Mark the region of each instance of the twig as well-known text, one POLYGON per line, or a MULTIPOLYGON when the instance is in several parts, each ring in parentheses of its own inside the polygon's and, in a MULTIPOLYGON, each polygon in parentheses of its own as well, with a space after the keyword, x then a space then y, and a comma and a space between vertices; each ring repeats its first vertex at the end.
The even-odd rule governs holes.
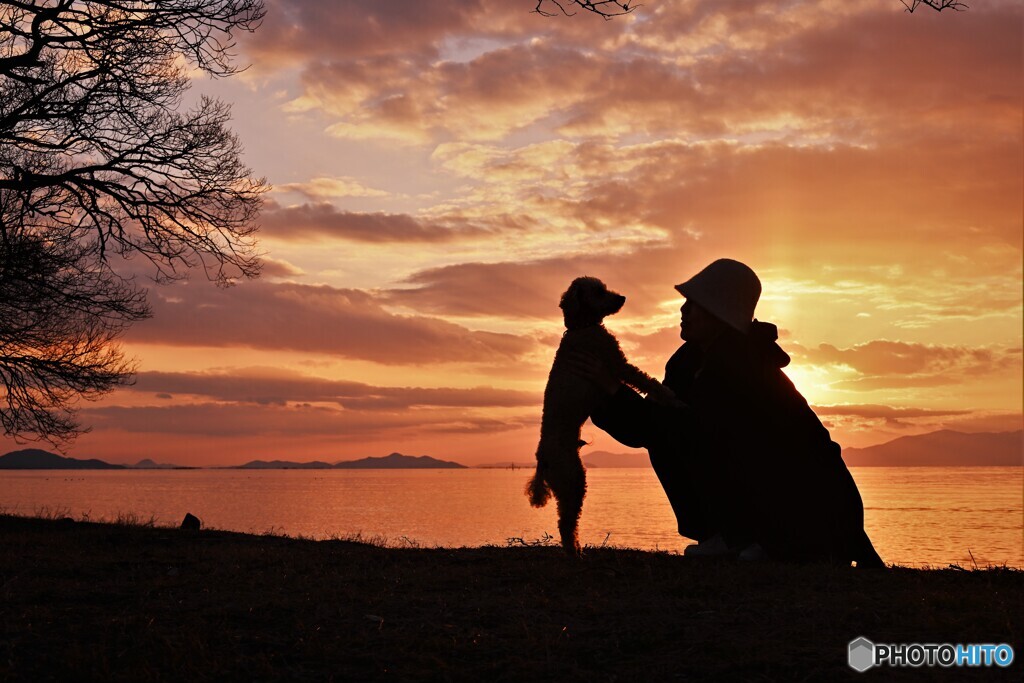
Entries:
POLYGON ((506 539, 507 546, 511 547, 519 545, 527 547, 535 547, 551 545, 554 540, 554 536, 546 532, 544 532, 540 538, 528 542, 521 537, 511 537, 506 539))
POLYGON ((557 16, 557 12, 543 9, 546 3, 554 4, 564 16, 573 16, 577 13, 568 11, 564 3, 576 6, 599 15, 608 20, 615 16, 619 16, 630 13, 641 5, 635 3, 631 4, 630 0, 537 0, 537 4, 533 12, 546 17, 557 16))
POLYGON ((919 5, 923 4, 937 11, 941 11, 945 9, 951 9, 955 11, 964 11, 970 7, 966 4, 957 0, 908 0, 900 0, 905 7, 908 13, 912 13, 919 5))

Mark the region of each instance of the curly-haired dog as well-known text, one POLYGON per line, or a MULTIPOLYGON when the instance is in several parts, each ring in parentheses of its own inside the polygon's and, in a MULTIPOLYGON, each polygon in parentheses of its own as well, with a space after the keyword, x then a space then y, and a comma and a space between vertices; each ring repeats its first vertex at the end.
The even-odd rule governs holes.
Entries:
POLYGON ((553 493, 557 502, 558 524, 563 548, 571 555, 579 555, 581 550, 578 534, 578 524, 586 489, 585 471, 580 458, 581 428, 601 398, 600 389, 592 382, 573 373, 563 366, 566 353, 577 351, 587 352, 600 359, 615 377, 663 404, 681 405, 670 390, 628 362, 616 338, 601 324, 604 318, 619 311, 625 302, 625 297, 608 289, 601 280, 591 277, 581 277, 574 280, 562 297, 560 303, 566 328, 555 356, 545 389, 540 439, 536 454, 537 470, 525 489, 534 507, 543 507, 553 493))

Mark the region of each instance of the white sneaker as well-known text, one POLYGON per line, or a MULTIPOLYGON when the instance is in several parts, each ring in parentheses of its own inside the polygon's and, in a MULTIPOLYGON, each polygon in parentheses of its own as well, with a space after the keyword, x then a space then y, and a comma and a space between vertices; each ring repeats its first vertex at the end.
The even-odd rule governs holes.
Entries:
POLYGON ((720 534, 712 537, 696 544, 692 544, 684 548, 683 555, 689 557, 715 557, 730 554, 731 550, 720 534))
POLYGON ((767 559, 768 555, 759 543, 753 543, 742 550, 738 555, 738 559, 744 561, 759 561, 767 559))

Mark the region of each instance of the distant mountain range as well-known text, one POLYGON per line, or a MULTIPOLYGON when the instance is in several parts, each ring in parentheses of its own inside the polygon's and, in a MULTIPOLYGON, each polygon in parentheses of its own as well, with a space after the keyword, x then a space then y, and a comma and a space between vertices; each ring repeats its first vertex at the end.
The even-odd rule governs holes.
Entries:
POLYGON ((943 430, 926 434, 903 437, 881 444, 864 448, 843 448, 843 460, 850 466, 1024 466, 1024 431, 989 433, 966 433, 948 430, 943 430))
POLYGON ((270 461, 256 460, 233 468, 236 469, 461 469, 467 467, 455 462, 436 459, 429 456, 409 456, 397 453, 393 453, 387 456, 362 458, 358 460, 342 461, 332 464, 323 461, 301 462, 295 462, 278 460, 270 461))
MULTIPOLYGON (((467 467, 455 462, 436 459, 429 456, 408 456, 397 453, 382 457, 371 457, 350 461, 343 461, 333 464, 321 461, 297 462, 278 460, 268 461, 256 460, 229 469, 459 469, 467 467)), ((157 463, 150 459, 144 459, 133 466, 112 464, 96 459, 85 460, 66 457, 38 449, 26 449, 7 453, 0 457, 0 469, 67 470, 100 469, 196 469, 170 464, 157 463)))
MULTIPOLYGON (((842 457, 849 466, 1024 466, 1024 431, 989 433, 967 433, 943 430, 926 434, 903 437, 881 444, 865 448, 844 448, 842 457)), ((436 459, 429 456, 410 456, 393 453, 383 457, 370 457, 331 464, 323 461, 297 462, 278 460, 269 461, 255 460, 231 469, 461 469, 467 466, 455 462, 436 459)), ((112 464, 96 459, 78 459, 62 456, 39 449, 23 449, 0 456, 0 470, 169 469, 192 469, 145 459, 132 466, 112 464)), ((584 463, 591 468, 638 468, 651 467, 645 453, 611 453, 604 450, 584 454, 584 463)), ((495 463, 481 467, 501 467, 532 468, 534 463, 495 463)))
MULTIPOLYGON (((902 437, 882 444, 864 448, 844 448, 842 452, 844 460, 848 466, 1024 466, 1024 431, 988 433, 967 433, 948 430, 942 430, 926 434, 902 437)), ((596 451, 582 455, 585 465, 591 468, 638 468, 651 467, 646 453, 613 453, 605 451, 596 451)))

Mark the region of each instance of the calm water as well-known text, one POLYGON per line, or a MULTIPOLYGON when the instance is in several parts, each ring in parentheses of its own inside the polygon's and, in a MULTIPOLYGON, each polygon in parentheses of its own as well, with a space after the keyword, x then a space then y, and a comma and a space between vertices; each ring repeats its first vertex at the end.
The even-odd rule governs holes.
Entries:
MULTIPOLYGON (((261 533, 268 531, 319 538, 357 535, 394 544, 462 546, 505 545, 512 538, 535 540, 556 531, 554 504, 539 510, 531 508, 522 493, 529 471, 467 469, 414 471, 295 471, 182 470, 166 471, 0 471, 0 511, 21 514, 55 511, 72 516, 111 520, 128 513, 164 524, 177 524, 187 511, 199 516, 207 527, 261 533)), ((865 501, 867 529, 884 560, 901 564, 943 566, 953 563, 972 567, 971 553, 980 567, 990 564, 1024 567, 1024 469, 1020 468, 851 468, 865 501)), ((680 551, 690 540, 677 536, 673 514, 651 469, 592 469, 588 471, 589 485, 580 531, 585 543, 680 551)))

